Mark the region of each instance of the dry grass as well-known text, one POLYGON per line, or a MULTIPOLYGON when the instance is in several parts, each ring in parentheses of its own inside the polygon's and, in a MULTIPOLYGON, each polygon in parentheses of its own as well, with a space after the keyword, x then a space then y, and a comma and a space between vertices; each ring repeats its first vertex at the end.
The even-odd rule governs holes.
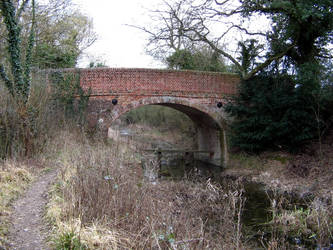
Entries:
POLYGON ((64 146, 59 155, 58 165, 62 168, 59 179, 53 188, 51 201, 48 207, 47 218, 54 225, 53 237, 56 246, 62 236, 74 232, 82 244, 93 249, 169 249, 201 249, 205 248, 214 249, 220 249, 243 248, 240 219, 240 213, 242 209, 242 193, 235 187, 224 188, 210 181, 194 182, 190 181, 172 182, 161 181, 154 185, 143 180, 141 167, 136 164, 127 164, 131 161, 125 151, 122 155, 119 145, 108 145, 99 142, 91 143, 83 137, 73 136, 64 133, 57 138, 63 141, 64 146))
POLYGON ((25 189, 34 178, 30 168, 27 167, 24 163, 10 160, 0 163, 0 248, 5 247, 6 243, 6 238, 8 233, 9 223, 9 218, 12 209, 11 206, 13 202, 25 189))
POLYGON ((310 193, 329 200, 333 194, 333 130, 330 135, 325 139, 322 148, 322 155, 319 156, 317 144, 309 145, 312 154, 304 154, 294 155, 283 152, 265 152, 259 155, 250 155, 243 153, 239 153, 231 154, 230 161, 230 166, 224 171, 224 175, 241 176, 245 177, 249 180, 264 183, 268 189, 279 189, 281 193, 285 192, 290 193, 295 193, 300 196, 305 195, 310 193))
POLYGON ((332 243, 333 237, 333 211, 332 196, 329 201, 324 201, 318 197, 301 206, 296 206, 290 207, 291 202, 283 196, 279 195, 277 191, 275 191, 270 198, 271 199, 272 219, 267 225, 270 229, 271 233, 271 238, 266 243, 262 242, 264 246, 269 249, 294 249, 295 245, 306 246, 306 249, 329 249, 332 243))
MULTIPOLYGON (((58 145, 56 150, 57 158, 57 167, 61 168, 59 179, 52 191, 52 199, 49 205, 47 217, 54 227, 53 236, 56 247, 60 240, 69 235, 83 246, 93 249, 244 249, 253 249, 256 243, 247 241, 240 220, 244 202, 240 185, 227 183, 223 185, 201 180, 195 181, 189 180, 177 181, 158 181, 155 185, 144 181, 142 169, 137 158, 128 144, 116 142, 112 144, 96 139, 92 142, 76 131, 68 132, 62 131, 53 143, 58 145)), ((310 214, 300 209, 293 210, 284 206, 277 207, 272 198, 272 210, 276 209, 274 219, 270 225, 271 239, 263 241, 264 248, 273 249, 281 249, 295 246, 285 240, 295 232, 305 231, 300 236, 311 237, 306 232, 312 231, 313 242, 324 245, 329 241, 332 233, 330 217, 330 208, 326 203, 315 209, 313 204, 309 205, 310 214), (286 225, 286 217, 293 226, 286 225), (304 220, 311 229, 305 227, 304 220)), ((269 168, 273 168, 276 163, 280 170, 284 165, 285 156, 269 154, 262 158, 254 157, 249 161, 246 169, 250 171, 256 169, 259 174, 266 173, 269 168), (258 162, 264 166, 262 169, 255 166, 258 162)), ((280 186, 269 185, 279 191, 280 186)), ((278 191, 275 197, 282 197, 278 191)), ((246 162, 246 157, 242 157, 241 161, 246 162)))
POLYGON ((333 170, 332 165, 333 155, 332 147, 333 137, 333 133, 325 139, 322 148, 322 155, 319 154, 317 144, 309 145, 311 152, 307 154, 293 155, 281 152, 265 152, 258 156, 241 153, 231 155, 231 166, 224 171, 223 175, 236 177, 243 176, 249 180, 265 184, 267 190, 274 193, 271 199, 271 209, 274 216, 271 222, 268 223, 267 230, 269 238, 262 239, 262 246, 267 249, 293 249, 302 245, 306 245, 310 248, 322 248, 330 246, 333 240, 333 170), (303 207, 296 205, 294 201, 290 200, 291 197, 297 197, 301 200, 303 198, 307 200, 299 201, 303 203, 303 207))

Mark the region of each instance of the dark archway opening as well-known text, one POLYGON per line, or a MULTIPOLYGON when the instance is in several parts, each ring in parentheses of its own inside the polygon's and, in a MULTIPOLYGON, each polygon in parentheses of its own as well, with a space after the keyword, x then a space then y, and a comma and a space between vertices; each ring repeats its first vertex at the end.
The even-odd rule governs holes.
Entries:
MULTIPOLYGON (((167 148, 187 149, 200 151, 201 154, 206 154, 205 157, 199 156, 202 158, 207 158, 209 162, 219 165, 222 165, 222 156, 223 148, 221 147, 223 143, 223 131, 219 125, 209 114, 197 109, 186 105, 174 103, 150 103, 132 110, 124 114, 120 118, 122 124, 131 125, 135 124, 137 131, 141 125, 146 127, 136 132, 143 133, 148 131, 150 137, 145 140, 153 143, 152 147, 167 148), (156 130, 162 137, 156 138, 156 130), (170 145, 165 145, 164 141, 170 142, 170 145), (157 138, 161 141, 156 141, 157 138)), ((149 145, 145 145, 145 147, 150 147, 149 145)))
POLYGON ((197 147, 197 132, 196 125, 189 116, 179 110, 162 105, 144 105, 128 112, 119 117, 122 125, 129 129, 129 128, 133 129, 143 137, 144 136, 149 143, 145 143, 144 147, 177 148, 193 149, 197 147))

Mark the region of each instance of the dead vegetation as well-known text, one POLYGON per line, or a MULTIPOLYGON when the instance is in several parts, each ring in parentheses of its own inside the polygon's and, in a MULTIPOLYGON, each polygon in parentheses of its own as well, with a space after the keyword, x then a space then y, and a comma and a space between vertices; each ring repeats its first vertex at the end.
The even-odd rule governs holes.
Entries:
POLYGON ((65 146, 61 151, 61 174, 53 189, 51 202, 48 209, 47 218, 55 226, 54 235, 55 247, 59 246, 61 239, 75 231, 71 236, 80 238, 80 244, 93 249, 115 249, 119 248, 134 249, 176 249, 183 248, 187 249, 218 248, 230 249, 235 247, 239 248, 243 247, 240 218, 243 202, 242 191, 236 184, 228 187, 223 187, 210 181, 194 182, 187 180, 179 182, 161 181, 155 184, 144 182, 141 168, 138 164, 124 165, 124 155, 115 150, 116 146, 79 140, 68 135, 63 137, 65 146))
POLYGON ((320 148, 317 141, 310 143, 301 153, 294 155, 284 152, 265 152, 259 155, 247 155, 243 153, 233 154, 231 157, 231 162, 230 166, 224 173, 224 175, 243 176, 250 180, 264 183, 268 189, 278 189, 282 192, 294 193, 300 196, 309 194, 327 199, 331 199, 333 192, 333 130, 325 137, 320 148))

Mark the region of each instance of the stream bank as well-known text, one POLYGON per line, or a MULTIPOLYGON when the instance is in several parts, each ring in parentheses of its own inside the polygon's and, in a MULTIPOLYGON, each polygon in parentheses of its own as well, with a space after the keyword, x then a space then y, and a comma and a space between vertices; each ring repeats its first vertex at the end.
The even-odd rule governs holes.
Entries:
MULTIPOLYGON (((172 155, 166 156, 161 159, 161 168, 158 174, 161 180, 199 179, 212 180, 220 185, 228 186, 230 182, 238 182, 244 191, 244 204, 242 216, 243 229, 246 240, 260 247, 271 245, 276 241, 283 239, 287 242, 288 246, 299 249, 331 249, 333 241, 332 235, 333 227, 332 211, 333 185, 331 141, 322 146, 326 159, 318 161, 318 153, 310 156, 305 154, 296 156, 283 152, 267 152, 258 156, 253 156, 242 154, 232 154, 229 167, 225 169, 198 161, 189 165, 183 157, 172 155), (322 216, 323 222, 315 222, 322 216)), ((154 147, 168 146, 172 149, 172 143, 164 143, 159 141, 145 140, 141 138, 141 140, 151 142, 154 147)), ((132 143, 137 144, 136 140, 132 138, 132 143)), ((157 177, 150 179, 156 182, 157 177)))
POLYGON ((242 175, 242 171, 232 173, 219 167, 205 163, 201 161, 194 161, 190 167, 183 158, 174 159, 170 158, 161 160, 161 167, 155 177, 152 176, 153 171, 147 172, 148 165, 145 165, 144 171, 146 179, 155 183, 159 180, 176 180, 181 181, 185 179, 194 182, 202 183, 206 181, 214 183, 222 187, 230 192, 229 188, 237 183, 237 189, 241 190, 243 198, 241 221, 243 228, 244 237, 250 244, 263 247, 271 245, 271 241, 284 239, 288 247, 300 249, 333 249, 333 240, 332 233, 333 225, 332 208, 333 210, 332 198, 325 196, 319 196, 316 192, 310 191, 305 188, 306 192, 301 193, 297 190, 293 189, 288 190, 280 188, 279 181, 276 179, 272 181, 266 178, 266 183, 274 185, 268 185, 264 182, 259 180, 260 176, 253 174, 242 175))

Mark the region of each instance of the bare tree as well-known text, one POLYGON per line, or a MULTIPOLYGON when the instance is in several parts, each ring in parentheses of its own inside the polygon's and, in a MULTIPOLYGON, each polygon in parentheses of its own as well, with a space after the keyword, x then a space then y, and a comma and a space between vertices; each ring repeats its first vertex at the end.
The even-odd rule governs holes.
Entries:
POLYGON ((189 11, 188 6, 181 1, 171 5, 168 2, 164 1, 164 5, 157 10, 149 10, 153 26, 151 27, 143 26, 129 25, 129 26, 137 28, 149 34, 149 36, 146 49, 147 53, 158 59, 165 60, 167 56, 174 52, 178 50, 185 49, 191 50, 193 48, 194 44, 185 36, 184 31, 185 27, 192 26, 189 19, 187 20, 189 13, 186 13, 189 11))
POLYGON ((266 57, 265 57, 268 45, 267 39, 271 36, 271 30, 268 19, 255 14, 244 17, 244 10, 242 5, 242 1, 232 0, 177 0, 172 3, 169 1, 164 1, 162 7, 158 10, 151 11, 155 26, 151 27, 133 26, 149 34, 147 50, 148 53, 160 59, 166 58, 171 53, 177 50, 190 48, 203 44, 207 45, 214 51, 229 60, 236 68, 240 73, 243 79, 248 79, 273 62, 283 57, 295 45, 291 43, 284 50, 266 57), (246 63, 242 62, 243 57, 242 53, 254 53, 255 51, 256 55, 251 57, 251 67, 246 63), (266 25, 262 25, 258 22, 258 18, 264 21, 266 25))

